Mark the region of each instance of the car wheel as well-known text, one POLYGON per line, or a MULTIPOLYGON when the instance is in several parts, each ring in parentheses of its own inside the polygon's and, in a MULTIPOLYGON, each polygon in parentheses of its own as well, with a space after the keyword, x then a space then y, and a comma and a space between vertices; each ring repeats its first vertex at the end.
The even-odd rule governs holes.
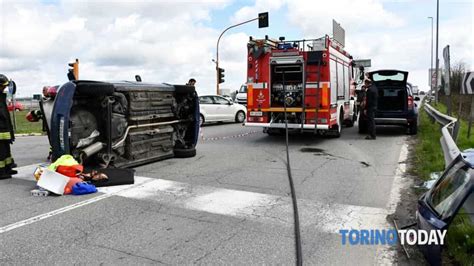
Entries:
POLYGON ((416 135, 417 133, 417 128, 418 130, 417 123, 418 122, 414 122, 414 123, 410 125, 409 130, 409 134, 412 135, 416 135))
POLYGON ((242 111, 238 111, 235 117, 235 121, 236 123, 240 123, 244 122, 245 118, 245 113, 242 111))
POLYGON ((93 82, 89 82, 85 81, 83 82, 79 82, 77 83, 76 92, 81 95, 94 96, 108 96, 113 95, 113 94, 115 90, 114 85, 110 84, 111 83, 93 82))
POLYGON ((194 86, 186 85, 174 85, 175 89, 175 92, 179 94, 189 94, 195 92, 195 88, 194 86))
POLYGON ((201 113, 200 116, 199 125, 200 127, 204 124, 205 120, 204 117, 201 113))
POLYGON ((193 157, 196 155, 196 151, 195 147, 190 148, 186 149, 182 148, 175 148, 174 151, 174 156, 177 158, 188 158, 193 157))

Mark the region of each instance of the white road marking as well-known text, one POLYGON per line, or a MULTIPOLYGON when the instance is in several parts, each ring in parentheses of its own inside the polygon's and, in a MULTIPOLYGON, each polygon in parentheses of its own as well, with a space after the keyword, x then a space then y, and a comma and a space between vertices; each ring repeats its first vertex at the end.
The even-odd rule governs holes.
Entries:
MULTIPOLYGON (((395 213, 398 204, 402 198, 402 190, 410 186, 412 183, 411 179, 407 178, 402 178, 406 171, 408 155, 408 144, 404 143, 401 148, 401 149, 398 161, 398 166, 396 169, 394 178, 387 206, 388 213, 391 214, 395 213)), ((395 264, 395 258, 398 252, 391 246, 379 246, 376 253, 376 260, 377 264, 386 265, 391 265, 395 264)), ((387 221, 386 222, 385 228, 395 228, 392 224, 387 221)))
MULTIPOLYGON (((94 203, 99 201, 113 196, 119 193, 132 189, 144 186, 148 183, 153 181, 153 179, 143 178, 138 178, 137 182, 133 185, 117 186, 115 190, 107 194, 103 194, 99 196, 82 201, 76 203, 71 205, 42 214, 14 223, 1 227, 0 228, 0 234, 37 222, 54 216, 63 213, 94 203)), ((28 171, 31 169, 35 169, 37 165, 32 165, 19 168, 19 174, 13 177, 17 178, 35 181, 32 176, 33 172, 28 171), (26 172, 30 172, 31 178, 26 173, 26 172)))
MULTIPOLYGON (((136 176, 134 185, 105 187, 98 189, 103 195, 90 199, 22 221, 0 228, 0 234, 86 205, 114 196, 150 201, 154 201, 158 203, 185 209, 254 220, 258 222, 289 226, 293 225, 291 197, 272 195, 267 194, 197 185, 193 185, 174 181, 136 176)), ((386 209, 360 206, 331 203, 321 203, 303 199, 298 199, 302 225, 316 230, 331 233, 339 233, 340 229, 386 228, 385 217, 388 213, 386 209)), ((15 178, 34 180, 31 176, 35 166, 19 167, 19 173, 15 178)))

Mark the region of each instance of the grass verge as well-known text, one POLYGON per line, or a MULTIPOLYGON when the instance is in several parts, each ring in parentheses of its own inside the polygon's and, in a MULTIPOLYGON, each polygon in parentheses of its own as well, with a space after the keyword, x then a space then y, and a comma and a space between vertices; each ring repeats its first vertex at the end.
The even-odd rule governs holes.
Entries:
MULTIPOLYGON (((424 180, 428 179, 431 172, 438 172, 444 170, 444 158, 442 149, 440 144, 441 132, 441 128, 439 124, 433 123, 423 108, 420 108, 420 121, 417 139, 417 144, 415 150, 415 164, 417 167, 413 169, 414 173, 424 180)), ((461 265, 474 265, 474 227, 469 217, 465 212, 461 211, 456 215, 447 232, 447 251, 452 259, 461 265)), ((470 148, 474 148, 474 136, 467 138, 468 124, 465 120, 460 120, 460 129, 458 134, 457 145, 461 151, 470 148)), ((447 107, 439 102, 436 106, 431 105, 443 113, 447 113, 447 107)))
MULTIPOLYGON (((42 133, 42 122, 41 120, 37 122, 30 122, 26 119, 26 115, 29 111, 17 111, 16 113, 15 111, 16 121, 16 129, 15 134, 19 134, 42 133)), ((10 115, 13 123, 13 112, 10 112, 10 115)))

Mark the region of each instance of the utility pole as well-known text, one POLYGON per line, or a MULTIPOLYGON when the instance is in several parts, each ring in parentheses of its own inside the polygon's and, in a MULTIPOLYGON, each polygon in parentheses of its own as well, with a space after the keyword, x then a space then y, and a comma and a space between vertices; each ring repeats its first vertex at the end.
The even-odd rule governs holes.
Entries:
POLYGON ((216 58, 215 62, 216 66, 216 91, 217 95, 220 95, 220 87, 221 79, 223 83, 223 75, 220 74, 224 72, 224 68, 220 72, 219 61, 219 46, 220 40, 224 33, 229 30, 238 26, 257 20, 259 20, 259 28, 269 27, 268 26, 268 12, 264 12, 266 13, 260 13, 257 18, 252 19, 233 25, 226 28, 219 36, 217 41, 216 50, 216 58))
POLYGON ((433 90, 433 16, 432 18, 431 16, 427 18, 431 20, 431 51, 430 56, 431 56, 430 73, 430 92, 434 91, 433 90))
POLYGON ((437 0, 437 12, 436 19, 437 17, 436 24, 436 72, 435 91, 435 103, 437 104, 439 101, 439 96, 438 89, 439 83, 438 85, 439 76, 438 78, 439 68, 438 47, 439 39, 439 0, 437 0))

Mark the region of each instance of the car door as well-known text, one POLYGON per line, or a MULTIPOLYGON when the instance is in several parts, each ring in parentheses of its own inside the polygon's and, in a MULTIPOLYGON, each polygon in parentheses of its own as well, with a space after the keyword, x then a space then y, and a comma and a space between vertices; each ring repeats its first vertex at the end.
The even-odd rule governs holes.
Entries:
POLYGON ((214 103, 213 97, 211 96, 202 96, 199 98, 200 104, 200 111, 202 115, 203 115, 206 122, 215 121, 217 120, 217 107, 214 103))
POLYGON ((216 104, 218 112, 217 116, 220 121, 225 121, 230 120, 234 117, 234 113, 232 104, 226 99, 222 97, 218 96, 213 96, 214 100, 215 105, 216 104))

